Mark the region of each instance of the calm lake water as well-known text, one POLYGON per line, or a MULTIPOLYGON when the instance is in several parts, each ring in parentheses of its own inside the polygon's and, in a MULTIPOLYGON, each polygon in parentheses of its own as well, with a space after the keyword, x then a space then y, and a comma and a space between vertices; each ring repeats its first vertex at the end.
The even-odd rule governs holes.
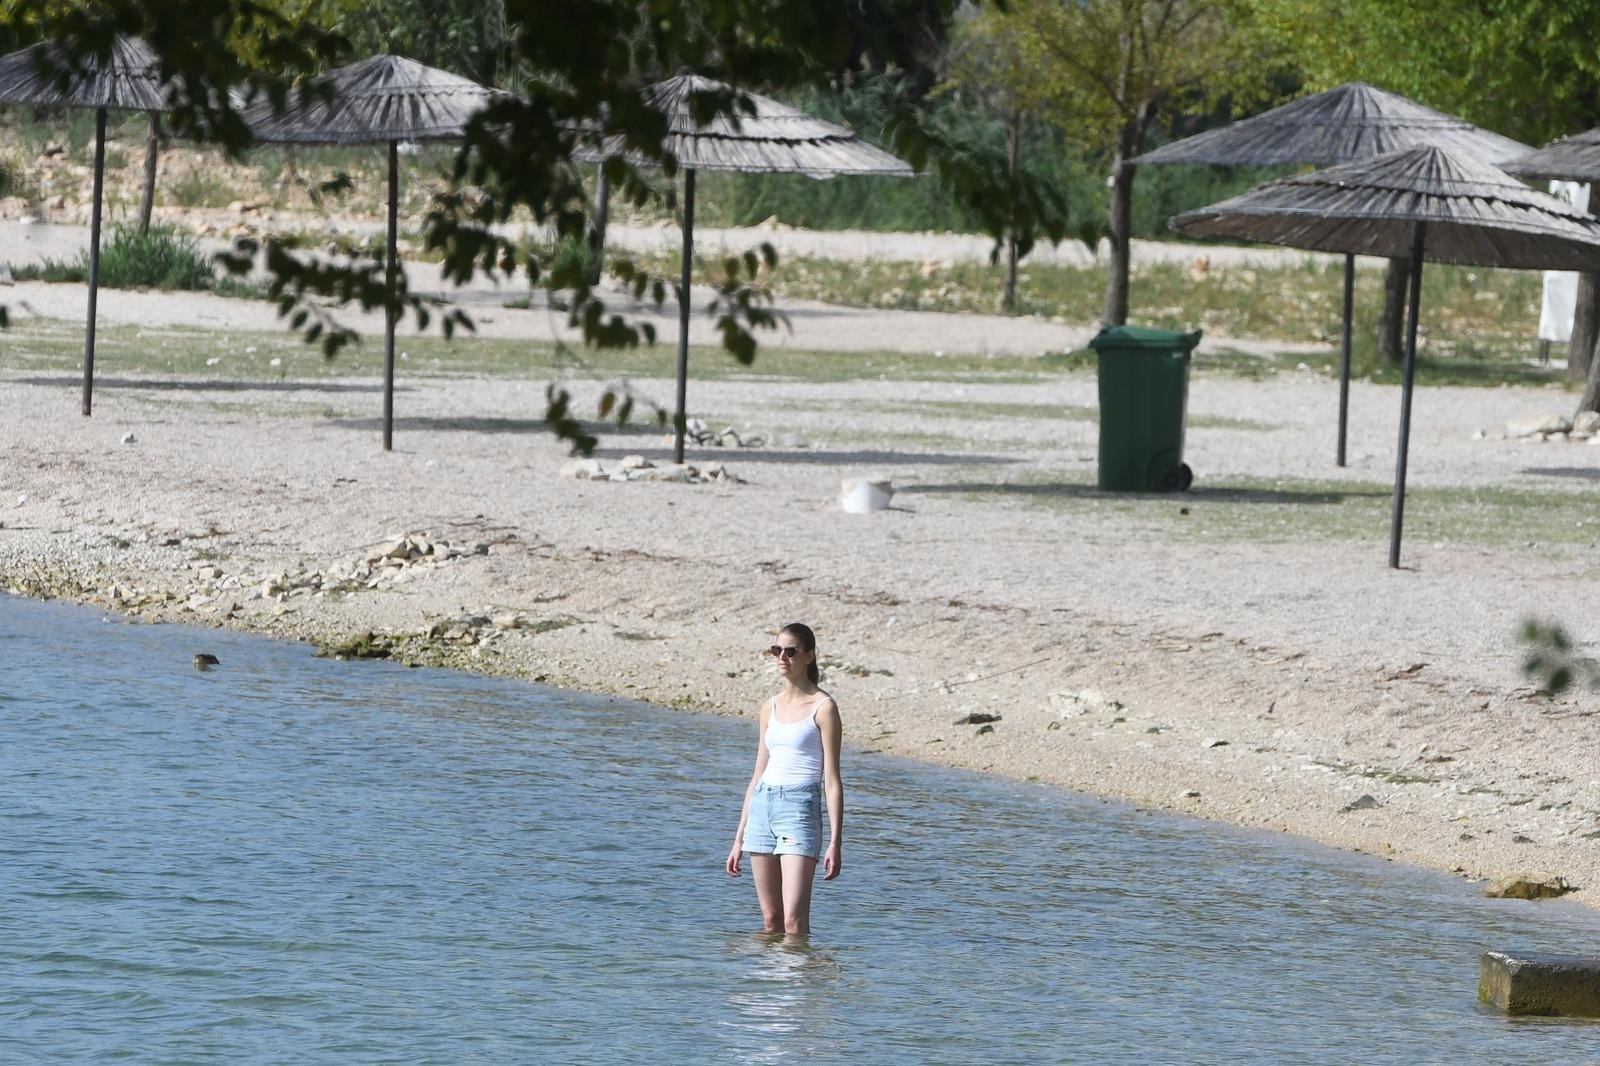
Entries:
POLYGON ((0 599, 0 1062, 823 1063, 1129 1062, 1600 1063, 1600 1025, 1510 1021, 1475 1004, 1477 957, 1487 947, 1594 950, 1600 919, 1574 906, 1487 901, 1459 880, 1299 843, 879 756, 846 752, 849 816, 844 878, 818 887, 809 949, 760 940, 752 886, 721 873, 753 747, 753 725, 437 671, 316 660, 305 647, 213 631, 104 621, 96 611, 0 599), (201 675, 189 663, 202 650, 220 656, 222 668, 201 675))

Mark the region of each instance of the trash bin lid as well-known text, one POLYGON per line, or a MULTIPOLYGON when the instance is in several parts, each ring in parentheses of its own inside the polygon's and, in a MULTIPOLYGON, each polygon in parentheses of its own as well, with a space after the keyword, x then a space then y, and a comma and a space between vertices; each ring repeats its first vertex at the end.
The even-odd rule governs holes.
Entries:
POLYGON ((1089 342, 1089 346, 1097 351, 1115 349, 1156 350, 1174 352, 1190 352, 1202 338, 1202 330, 1189 333, 1145 327, 1124 325, 1103 329, 1089 342))

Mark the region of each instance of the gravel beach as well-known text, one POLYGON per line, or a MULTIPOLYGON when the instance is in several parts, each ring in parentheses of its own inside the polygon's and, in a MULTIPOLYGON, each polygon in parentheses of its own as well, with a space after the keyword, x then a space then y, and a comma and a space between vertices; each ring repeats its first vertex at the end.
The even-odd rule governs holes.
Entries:
MULTIPOLYGON (((692 384, 693 411, 761 445, 693 448, 691 464, 723 463, 729 478, 697 484, 564 478, 564 450, 539 427, 546 379, 411 376, 402 381, 394 453, 379 450, 377 380, 186 381, 106 369, 92 420, 78 417, 75 376, 0 359, 0 583, 23 594, 68 596, 141 618, 235 627, 331 645, 367 637, 364 650, 660 702, 695 712, 751 716, 771 681, 761 650, 781 623, 803 619, 818 631, 828 687, 842 706, 856 769, 876 751, 1041 781, 1485 878, 1543 869, 1580 887, 1575 900, 1600 903, 1600 762, 1591 697, 1545 698, 1521 677, 1517 628, 1525 617, 1558 617, 1586 642, 1600 528, 1585 530, 1600 452, 1578 441, 1496 440, 1508 419, 1571 411, 1570 395, 1543 389, 1425 388, 1416 397, 1405 569, 1385 567, 1398 389, 1358 382, 1352 391, 1351 466, 1332 465, 1336 384, 1307 370, 1252 380, 1201 371, 1191 385, 1188 454, 1197 488, 1186 496, 1129 499, 1095 493, 1094 373, 1066 370, 999 382, 958 374, 810 382, 750 376, 692 384), (842 478, 892 478, 894 507, 867 515, 841 512, 842 478), (956 722, 974 713, 1000 716, 989 731, 956 722)), ((795 346, 820 349, 831 335, 877 350, 1039 352, 1082 343, 1083 328, 976 316, 859 312, 845 325, 822 306, 798 318, 795 346)), ((102 293, 103 322, 272 329, 270 309, 246 301, 152 293, 102 293)), ((83 306, 79 287, 20 285, 0 291, 24 329, 33 317, 70 320, 83 306)), ((668 461, 659 431, 636 429, 605 436, 598 458, 668 461)), ((550 314, 504 312, 484 330, 548 337, 550 314)), ((665 401, 670 382, 642 377, 634 386, 665 401)))

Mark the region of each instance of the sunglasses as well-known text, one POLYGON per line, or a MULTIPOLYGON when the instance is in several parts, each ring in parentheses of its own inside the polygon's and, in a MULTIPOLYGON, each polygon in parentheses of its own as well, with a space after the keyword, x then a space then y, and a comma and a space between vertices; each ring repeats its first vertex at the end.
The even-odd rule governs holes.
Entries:
POLYGON ((797 646, 784 646, 773 644, 767 650, 769 655, 775 658, 785 659, 797 656, 803 650, 797 646))

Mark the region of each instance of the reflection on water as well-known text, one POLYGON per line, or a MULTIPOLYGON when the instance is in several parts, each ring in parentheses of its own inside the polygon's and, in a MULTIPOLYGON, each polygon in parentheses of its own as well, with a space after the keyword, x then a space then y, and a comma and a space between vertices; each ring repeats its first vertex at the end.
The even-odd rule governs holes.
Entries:
POLYGON ((742 1063, 765 1064, 788 1061, 800 1054, 822 1054, 830 1042, 838 1041, 848 1004, 840 1004, 842 968, 827 950, 802 939, 773 934, 758 933, 729 941, 728 955, 734 964, 726 998, 728 1008, 723 1037, 728 1046, 723 1056, 742 1063))
POLYGON ((1365 1063, 1596 1062, 1594 1026, 1514 1023, 1475 1005, 1477 955, 1486 948, 1581 950, 1597 941, 1600 919, 1573 906, 1486 900, 1460 881, 1288 840, 1149 814, 1044 788, 846 752, 850 832, 845 877, 817 885, 809 943, 762 938, 752 884, 721 873, 747 772, 752 726, 449 673, 316 660, 302 647, 218 632, 102 622, 92 611, 0 599, 0 1055, 0 1062, 296 1063, 943 1062, 1365 1063), (222 666, 201 675, 188 665, 196 651, 217 653, 222 666))

